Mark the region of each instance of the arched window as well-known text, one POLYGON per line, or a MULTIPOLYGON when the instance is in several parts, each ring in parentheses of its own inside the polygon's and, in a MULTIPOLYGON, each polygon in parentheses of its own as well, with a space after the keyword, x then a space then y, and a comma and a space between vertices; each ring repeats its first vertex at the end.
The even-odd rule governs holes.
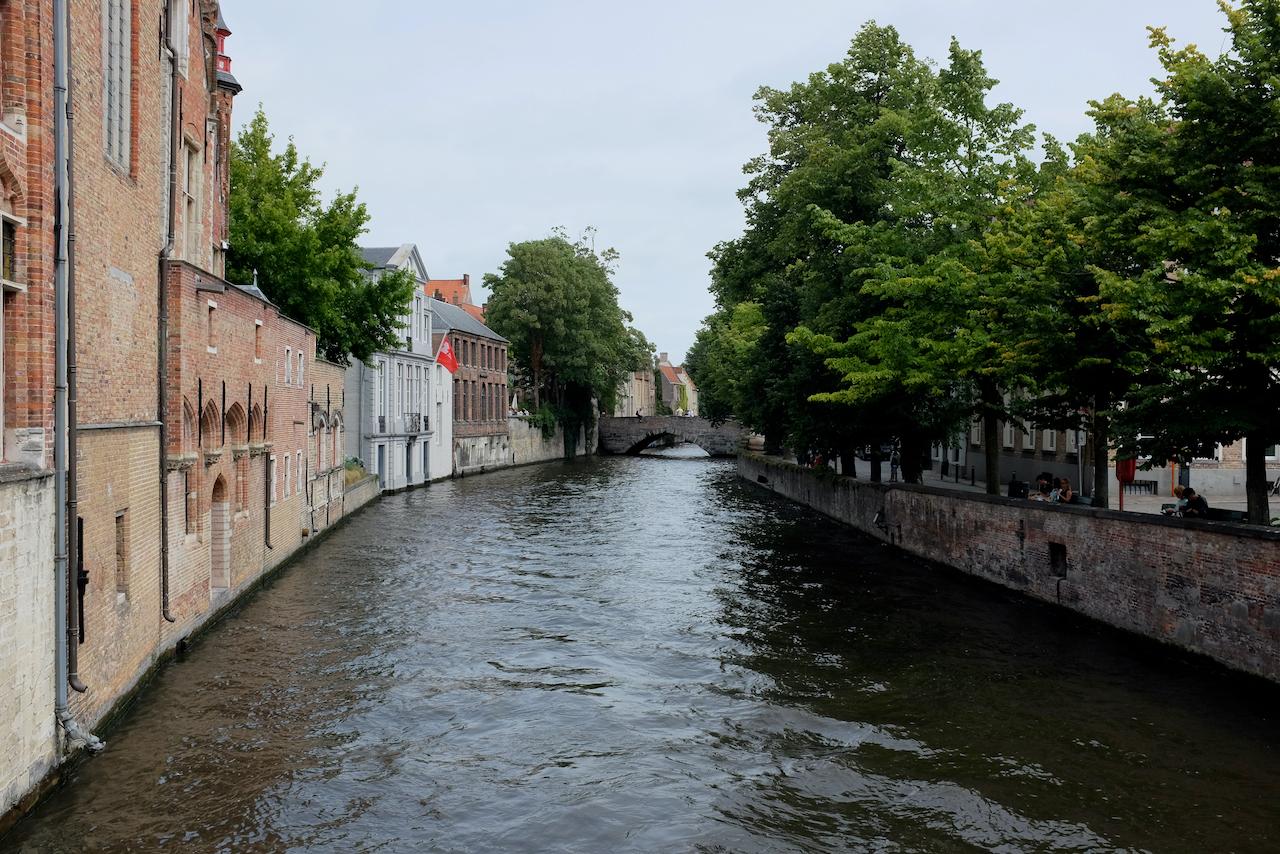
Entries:
POLYGON ((222 442, 221 433, 221 420, 218 414, 218 408, 214 401, 210 400, 205 406, 200 421, 200 436, 201 446, 206 449, 221 447, 222 442))
POLYGON ((243 408, 239 402, 235 402, 228 409, 226 415, 226 434, 228 443, 232 445, 242 445, 248 442, 247 430, 247 421, 243 408))
POLYGON ((250 412, 248 424, 248 440, 251 442, 260 442, 265 441, 265 434, 263 428, 263 415, 259 404, 255 403, 250 412))

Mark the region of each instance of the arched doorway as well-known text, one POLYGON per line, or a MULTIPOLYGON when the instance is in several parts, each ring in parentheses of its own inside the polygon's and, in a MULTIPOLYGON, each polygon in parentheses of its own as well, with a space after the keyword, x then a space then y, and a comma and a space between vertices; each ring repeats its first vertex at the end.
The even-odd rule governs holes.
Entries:
POLYGON ((227 485, 223 476, 219 475, 213 486, 211 507, 210 540, 211 573, 210 584, 213 591, 226 590, 230 585, 230 560, 231 556, 230 529, 231 515, 227 485))

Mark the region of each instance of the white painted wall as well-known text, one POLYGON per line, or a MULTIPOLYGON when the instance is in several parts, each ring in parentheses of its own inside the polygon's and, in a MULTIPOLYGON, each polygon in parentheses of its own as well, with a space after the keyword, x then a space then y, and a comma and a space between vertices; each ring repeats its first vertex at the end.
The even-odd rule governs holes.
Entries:
POLYGON ((53 544, 54 508, 52 477, 44 477, 0 485, 0 687, 0 797, 0 816, 10 809, 54 767, 57 754, 57 736, 54 717, 54 685, 55 681, 53 544))

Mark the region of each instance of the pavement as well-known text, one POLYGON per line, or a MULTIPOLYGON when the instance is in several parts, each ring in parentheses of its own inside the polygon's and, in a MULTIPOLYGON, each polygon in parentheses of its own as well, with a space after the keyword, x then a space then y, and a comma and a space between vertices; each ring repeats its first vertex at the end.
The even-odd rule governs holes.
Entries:
MULTIPOLYGON (((1130 494, 1125 493, 1123 512, 1158 514, 1162 513, 1162 505, 1176 501, 1171 495, 1130 494)), ((985 482, 980 480, 972 484, 965 478, 956 483, 954 477, 943 479, 936 470, 924 472, 923 485, 962 492, 985 493, 985 482)), ((1247 498, 1243 495, 1221 497, 1205 494, 1206 499, 1211 507, 1229 510, 1247 510, 1247 498)), ((860 459, 857 463, 857 478, 869 480, 871 464, 860 459)), ((1119 510, 1119 497, 1114 488, 1119 484, 1113 484, 1110 509, 1119 510)), ((1280 499, 1272 500, 1272 516, 1280 514, 1280 499)), ((889 467, 885 463, 882 467, 882 475, 885 481, 889 481, 889 467)), ((1002 484, 999 494, 1007 495, 1007 484, 1002 484)))

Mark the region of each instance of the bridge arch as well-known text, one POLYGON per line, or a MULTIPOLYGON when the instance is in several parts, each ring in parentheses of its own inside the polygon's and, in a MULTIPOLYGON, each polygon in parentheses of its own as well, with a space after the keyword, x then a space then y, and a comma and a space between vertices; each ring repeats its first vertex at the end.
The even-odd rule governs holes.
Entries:
POLYGON ((703 418, 680 416, 651 416, 647 417, 601 418, 599 424, 599 443, 601 453, 633 456, 656 443, 668 439, 675 443, 688 443, 696 445, 712 457, 734 456, 745 437, 745 431, 733 421, 715 425, 703 418))

